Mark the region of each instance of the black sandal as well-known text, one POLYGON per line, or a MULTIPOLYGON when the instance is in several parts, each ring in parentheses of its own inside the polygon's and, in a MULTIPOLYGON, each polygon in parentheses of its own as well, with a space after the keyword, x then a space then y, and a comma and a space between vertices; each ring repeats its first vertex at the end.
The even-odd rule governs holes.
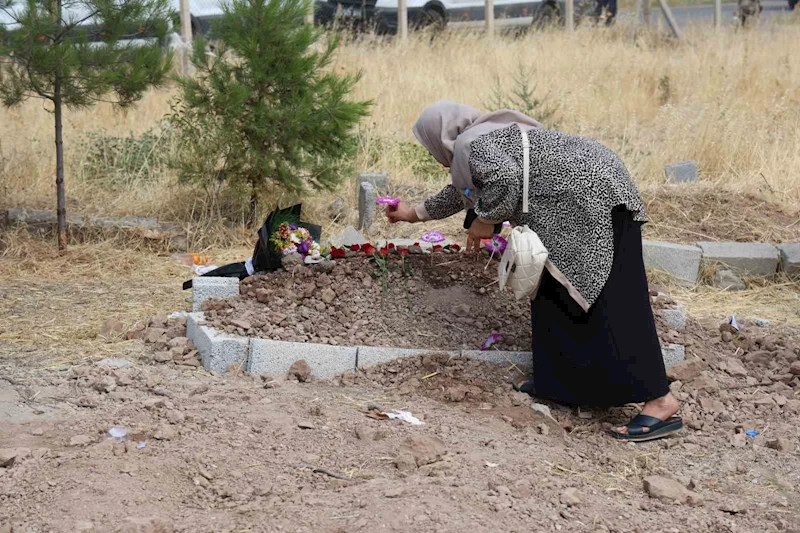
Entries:
POLYGON ((533 396, 535 395, 534 382, 532 376, 526 375, 520 375, 513 379, 512 384, 514 390, 533 396))
POLYGON ((683 429, 682 417, 672 417, 666 420, 661 420, 657 418, 641 414, 639 414, 626 425, 627 429, 627 433, 621 433, 612 429, 611 433, 614 438, 634 442, 644 442, 662 438, 674 434, 683 429))

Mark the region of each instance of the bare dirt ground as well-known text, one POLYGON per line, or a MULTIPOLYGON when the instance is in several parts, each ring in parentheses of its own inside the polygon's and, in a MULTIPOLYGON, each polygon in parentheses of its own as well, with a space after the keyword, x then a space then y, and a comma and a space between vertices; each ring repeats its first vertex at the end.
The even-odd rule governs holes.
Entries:
MULTIPOLYGON (((408 359, 332 380, 302 382, 282 376, 213 375, 192 366, 154 363, 151 348, 138 341, 109 341, 103 356, 118 354, 134 361, 133 367, 117 370, 95 364, 98 356, 42 367, 42 352, 32 344, 27 361, 7 344, 0 363, 0 450, 0 532, 123 531, 127 532, 352 531, 601 531, 605 532, 800 531, 800 462, 796 419, 800 415, 798 333, 794 328, 745 326, 740 335, 712 323, 690 322, 682 336, 689 343, 689 360, 669 372, 688 427, 680 437, 647 444, 628 444, 612 440, 604 430, 632 415, 633 408, 585 412, 549 404, 553 420, 531 408, 532 400, 511 390, 509 382, 517 369, 458 359, 427 357, 408 359), (383 418, 376 413, 406 409, 423 421, 423 426, 383 418), (112 426, 128 430, 124 443, 107 438, 112 426)), ((180 323, 170 322, 172 335, 180 335, 180 323)))

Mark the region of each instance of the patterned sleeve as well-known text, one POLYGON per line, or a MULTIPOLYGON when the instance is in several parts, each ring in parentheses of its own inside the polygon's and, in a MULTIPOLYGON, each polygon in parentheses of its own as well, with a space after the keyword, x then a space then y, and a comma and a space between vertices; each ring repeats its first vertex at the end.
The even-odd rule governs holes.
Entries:
POLYGON ((423 205, 416 207, 417 215, 420 220, 437 220, 449 217, 463 210, 464 206, 463 200, 455 187, 451 183, 443 188, 440 192, 426 200, 423 205))
POLYGON ((491 139, 487 137, 473 142, 469 159, 473 182, 480 190, 480 196, 475 207, 476 214, 481 218, 490 223, 497 223, 511 219, 521 199, 522 191, 522 168, 511 156, 491 139))

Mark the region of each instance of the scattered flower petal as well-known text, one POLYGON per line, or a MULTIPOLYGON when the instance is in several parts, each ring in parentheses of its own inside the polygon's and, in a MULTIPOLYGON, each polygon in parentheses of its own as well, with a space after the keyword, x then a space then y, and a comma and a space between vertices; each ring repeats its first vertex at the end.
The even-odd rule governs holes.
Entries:
POLYGON ((493 345, 501 340, 502 340, 502 336, 498 333, 493 333, 485 340, 480 349, 483 351, 487 350, 493 345))

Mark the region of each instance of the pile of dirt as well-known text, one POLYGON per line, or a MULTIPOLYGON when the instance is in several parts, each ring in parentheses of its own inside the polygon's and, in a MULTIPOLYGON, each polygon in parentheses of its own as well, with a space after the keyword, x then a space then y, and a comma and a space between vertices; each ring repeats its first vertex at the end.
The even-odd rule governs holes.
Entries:
MULTIPOLYGON (((613 441, 604 429, 629 419, 631 408, 581 412, 513 392, 509 384, 517 368, 439 355, 407 358, 323 382, 283 376, 212 375, 198 368, 121 361, 42 369, 0 362, 0 531, 232 532, 237 531, 357 532, 376 531, 531 531, 622 532, 649 531, 790 531, 800 529, 800 460, 796 445, 800 432, 794 421, 800 412, 798 347, 800 331, 741 322, 739 332, 724 325, 689 320, 682 335, 691 342, 686 361, 670 370, 673 391, 680 399, 687 430, 673 439, 635 445, 613 441), (420 426, 378 415, 405 409, 423 422, 420 426), (31 410, 22 418, 7 419, 9 401, 31 410)), ((177 323, 168 324, 166 336, 180 333, 177 323)))
POLYGON ((499 333, 503 339, 494 348, 508 350, 530 350, 530 310, 528 302, 514 300, 512 293, 499 291, 497 284, 497 261, 452 254, 408 255, 405 260, 411 271, 404 270, 399 256, 389 256, 385 284, 378 266, 363 257, 342 259, 319 268, 299 267, 247 278, 241 284, 239 298, 205 301, 206 320, 210 326, 235 334, 279 340, 339 345, 385 346, 439 349, 478 349, 491 334, 499 333))

